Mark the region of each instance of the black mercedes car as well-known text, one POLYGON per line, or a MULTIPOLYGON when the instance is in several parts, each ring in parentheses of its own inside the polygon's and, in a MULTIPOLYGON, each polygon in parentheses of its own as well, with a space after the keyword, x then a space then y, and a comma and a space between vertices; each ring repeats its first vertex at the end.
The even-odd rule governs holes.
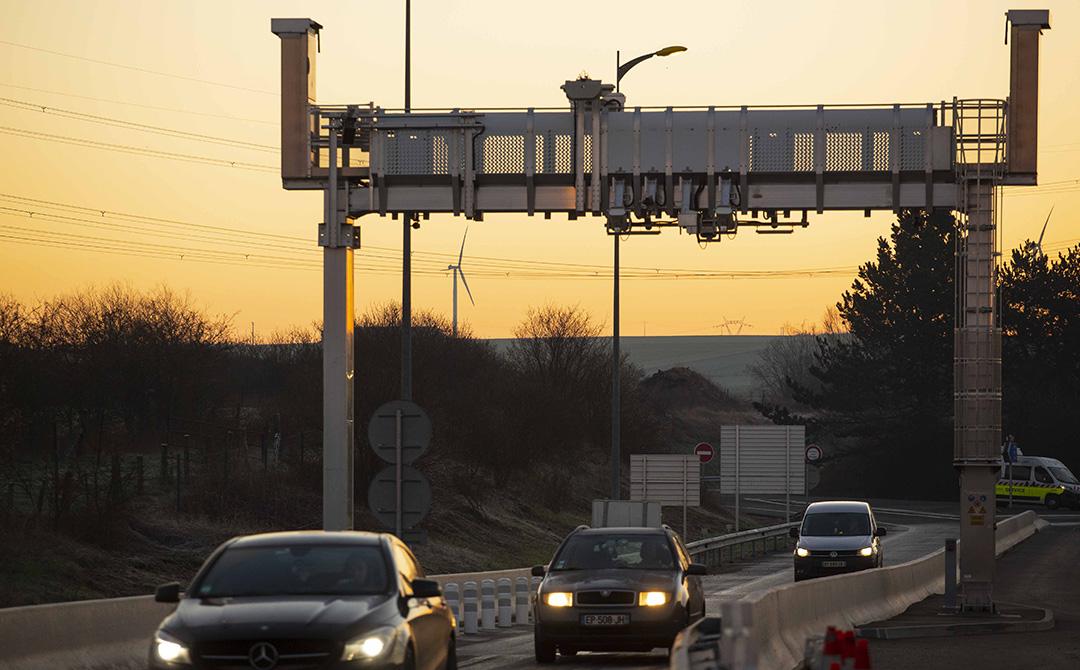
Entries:
POLYGON ((538 588, 534 616, 534 638, 535 658, 538 663, 553 663, 557 654, 572 655, 580 650, 601 651, 648 651, 657 647, 670 647, 678 631, 705 615, 705 603, 700 577, 706 574, 705 566, 693 563, 678 536, 668 528, 590 528, 582 526, 571 533, 557 550, 549 566, 534 566, 533 575, 545 577, 538 588))
POLYGON ((436 582, 425 579, 417 559, 403 542, 390 535, 359 532, 330 532, 313 531, 264 534, 233 538, 212 553, 182 596, 177 583, 157 587, 156 601, 178 603, 176 610, 160 623, 149 650, 149 668, 178 670, 242 668, 261 670, 316 668, 399 668, 403 670, 453 670, 456 666, 455 637, 456 624, 436 582))

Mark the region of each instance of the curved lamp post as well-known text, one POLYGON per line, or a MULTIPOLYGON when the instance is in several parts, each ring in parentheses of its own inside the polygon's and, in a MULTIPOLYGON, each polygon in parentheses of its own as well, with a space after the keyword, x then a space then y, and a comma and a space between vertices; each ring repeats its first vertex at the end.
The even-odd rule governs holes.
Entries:
POLYGON ((686 47, 674 45, 663 48, 655 52, 645 54, 631 60, 624 64, 620 64, 620 52, 617 50, 617 68, 616 91, 619 92, 619 83, 625 74, 636 65, 655 56, 665 57, 675 53, 686 51, 686 47))
MULTIPOLYGON (((620 370, 621 364, 619 324, 620 315, 619 270, 619 241, 620 231, 615 230, 613 236, 613 322, 612 399, 611 487, 611 499, 616 500, 621 499, 620 472, 621 459, 620 392, 620 370)), ((687 47, 672 45, 657 51, 639 56, 624 64, 620 64, 620 52, 617 50, 617 66, 616 91, 619 92, 619 84, 624 75, 636 65, 655 56, 665 57, 675 53, 686 51, 687 47)))

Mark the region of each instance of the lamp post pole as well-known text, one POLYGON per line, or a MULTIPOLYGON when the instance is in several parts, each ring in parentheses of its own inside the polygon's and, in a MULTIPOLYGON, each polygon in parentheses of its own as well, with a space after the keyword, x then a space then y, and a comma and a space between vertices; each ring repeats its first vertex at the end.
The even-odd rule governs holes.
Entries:
MULTIPOLYGON (((612 343, 612 397, 611 401, 612 423, 611 454, 611 500, 621 500, 620 472, 621 460, 621 396, 620 309, 620 242, 621 226, 610 226, 609 230, 613 238, 613 320, 612 343)), ((629 61, 625 65, 621 64, 621 52, 616 50, 616 92, 619 92, 621 79, 629 70, 638 64, 654 56, 664 56, 687 50, 680 46, 669 46, 655 52, 643 55, 629 61)))

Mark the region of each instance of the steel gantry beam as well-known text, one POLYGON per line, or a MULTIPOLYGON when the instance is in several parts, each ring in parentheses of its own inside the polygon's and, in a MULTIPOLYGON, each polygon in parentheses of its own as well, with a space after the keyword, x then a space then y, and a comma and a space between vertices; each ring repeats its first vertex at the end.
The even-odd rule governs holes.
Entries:
POLYGON ((592 215, 604 218, 608 235, 631 234, 674 225, 706 243, 748 227, 781 232, 808 225, 810 212, 949 208, 957 211, 954 459, 961 481, 960 595, 963 609, 993 609, 995 475, 1000 464, 1001 396, 1001 338, 996 301, 997 223, 993 205, 1000 186, 1037 184, 1038 35, 1050 26, 1048 10, 1012 10, 1010 97, 920 104, 629 108, 613 86, 589 79, 567 81, 562 88, 570 104, 562 109, 399 111, 368 105, 329 106, 315 103, 315 39, 321 26, 309 19, 273 19, 272 30, 281 37, 282 177, 285 189, 323 189, 326 203, 319 241, 324 248, 324 519, 327 528, 352 527, 352 252, 359 244, 352 222, 356 217, 444 213, 481 221, 486 213, 592 215))

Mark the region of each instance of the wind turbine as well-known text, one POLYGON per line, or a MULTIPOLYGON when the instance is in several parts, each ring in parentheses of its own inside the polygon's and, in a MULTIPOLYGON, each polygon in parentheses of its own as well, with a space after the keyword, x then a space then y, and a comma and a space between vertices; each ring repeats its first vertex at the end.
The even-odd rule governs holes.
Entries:
POLYGON ((462 263, 464 246, 467 235, 467 227, 466 229, 459 253, 458 263, 456 265, 452 264, 447 267, 448 270, 453 270, 453 298, 452 321, 452 334, 456 339, 458 332, 457 322, 458 300, 458 289, 457 280, 459 276, 470 300, 470 304, 475 304, 462 269, 462 263))
POLYGON ((1052 205, 1041 231, 1040 236, 1036 245, 1039 254, 1043 256, 1045 255, 1042 248, 1042 243, 1048 223, 1054 209, 1054 205, 1052 205))

